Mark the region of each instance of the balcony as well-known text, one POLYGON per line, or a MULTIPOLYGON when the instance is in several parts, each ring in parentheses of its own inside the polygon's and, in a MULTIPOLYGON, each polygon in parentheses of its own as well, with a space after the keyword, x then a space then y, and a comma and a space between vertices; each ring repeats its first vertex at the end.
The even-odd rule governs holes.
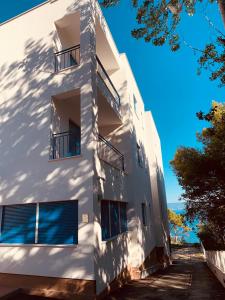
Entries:
POLYGON ((125 170, 124 163, 124 155, 117 149, 108 141, 103 137, 100 135, 99 134, 98 149, 98 154, 100 159, 108 164, 121 171, 123 171, 125 170))
POLYGON ((80 155, 80 148, 81 150, 80 143, 80 138, 78 138, 77 134, 71 131, 67 131, 69 132, 65 132, 54 134, 52 134, 51 141, 51 146, 50 159, 57 159, 75 156, 80 155))
POLYGON ((76 45, 76 46, 71 47, 55 53, 55 72, 59 72, 59 71, 67 69, 72 67, 77 66, 80 64, 80 45, 76 45))
POLYGON ((97 69, 98 79, 97 83, 101 90, 105 90, 105 93, 103 92, 107 98, 109 97, 112 102, 112 105, 114 109, 118 112, 119 112, 120 106, 120 97, 114 85, 109 76, 98 57, 96 55, 97 65, 97 69))

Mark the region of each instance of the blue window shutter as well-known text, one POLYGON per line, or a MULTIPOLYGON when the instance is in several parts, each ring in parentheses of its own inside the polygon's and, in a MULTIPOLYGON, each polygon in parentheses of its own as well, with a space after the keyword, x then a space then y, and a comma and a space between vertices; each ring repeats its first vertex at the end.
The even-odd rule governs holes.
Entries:
POLYGON ((65 201, 42 203, 39 204, 39 215, 38 238, 38 244, 78 244, 78 201, 68 200, 70 201, 65 201))
POLYGON ((102 200, 101 203, 101 220, 102 236, 102 240, 104 241, 110 238, 110 232, 109 209, 109 201, 102 200))
POLYGON ((17 244, 15 243, 30 244, 35 244, 35 236, 36 214, 36 204, 24 204, 22 205, 11 205, 3 207, 2 216, 1 233, 0 242, 2 243, 17 244))
POLYGON ((123 202, 120 202, 120 228, 121 232, 126 232, 128 230, 127 225, 127 204, 123 202))
POLYGON ((120 233, 119 222, 119 202, 115 201, 110 201, 110 212, 111 228, 111 237, 115 236, 120 233))

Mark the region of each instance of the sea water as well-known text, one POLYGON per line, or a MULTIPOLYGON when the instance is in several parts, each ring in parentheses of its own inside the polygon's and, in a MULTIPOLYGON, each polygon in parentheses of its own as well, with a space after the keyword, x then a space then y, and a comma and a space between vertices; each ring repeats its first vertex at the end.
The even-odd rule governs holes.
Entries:
MULTIPOLYGON (((180 230, 178 234, 180 240, 182 238, 185 242, 190 243, 199 243, 199 239, 197 235, 199 221, 197 219, 192 222, 187 222, 187 226, 191 229, 189 232, 182 234, 180 230)), ((175 212, 177 214, 185 214, 185 210, 184 205, 183 203, 168 203, 168 208, 169 208, 175 212)), ((171 236, 175 235, 174 234, 172 231, 171 236)))

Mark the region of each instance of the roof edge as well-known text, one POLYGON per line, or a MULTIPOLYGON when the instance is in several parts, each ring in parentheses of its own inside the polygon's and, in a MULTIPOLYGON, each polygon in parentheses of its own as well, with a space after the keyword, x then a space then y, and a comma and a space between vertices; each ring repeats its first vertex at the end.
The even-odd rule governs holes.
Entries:
POLYGON ((51 0, 48 0, 31 8, 11 18, 1 23, 0 22, 0 27, 20 17, 40 7, 49 3, 51 4, 52 3, 56 1, 56 0, 55 1, 51 0))

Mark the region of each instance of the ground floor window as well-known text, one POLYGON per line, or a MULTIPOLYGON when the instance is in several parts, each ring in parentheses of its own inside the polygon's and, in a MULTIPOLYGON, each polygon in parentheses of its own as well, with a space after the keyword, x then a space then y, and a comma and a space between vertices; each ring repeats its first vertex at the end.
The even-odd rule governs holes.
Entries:
POLYGON ((27 204, 15 205, 1 206, 0 213, 1 220, 0 235, 0 243, 15 244, 78 244, 78 201, 69 200, 71 201, 63 201, 34 204, 27 204))
POLYGON ((104 241, 119 234, 127 231, 127 203, 123 202, 114 201, 102 200, 101 203, 101 220, 102 236, 102 240, 104 241))
POLYGON ((36 215, 36 204, 28 204, 26 205, 15 205, 3 206, 1 209, 2 222, 1 223, 1 235, 0 237, 1 243, 14 243, 31 244, 35 243, 35 237, 36 215))

